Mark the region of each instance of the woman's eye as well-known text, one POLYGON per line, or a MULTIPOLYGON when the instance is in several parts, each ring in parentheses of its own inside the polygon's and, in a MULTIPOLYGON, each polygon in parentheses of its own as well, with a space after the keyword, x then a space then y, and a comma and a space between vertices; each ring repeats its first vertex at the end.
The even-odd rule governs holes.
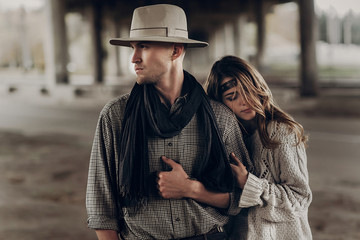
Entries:
POLYGON ((238 93, 237 92, 233 92, 233 93, 226 94, 228 95, 225 97, 226 100, 231 102, 232 101, 236 100, 238 97, 238 93))

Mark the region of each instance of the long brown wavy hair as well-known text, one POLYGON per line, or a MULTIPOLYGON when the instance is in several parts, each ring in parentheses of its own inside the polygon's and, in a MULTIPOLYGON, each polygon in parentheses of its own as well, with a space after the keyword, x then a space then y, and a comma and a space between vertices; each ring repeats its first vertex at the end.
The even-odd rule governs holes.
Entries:
POLYGON ((256 113, 257 126, 262 143, 266 148, 276 148, 279 144, 279 142, 270 138, 267 128, 268 124, 272 121, 284 123, 289 127, 289 131, 295 131, 297 138, 297 144, 303 143, 306 145, 308 137, 304 134, 304 130, 301 124, 297 123, 292 117, 281 109, 275 102, 271 92, 266 82, 259 72, 252 66, 244 60, 234 56, 225 56, 214 63, 207 80, 205 84, 205 88, 210 98, 217 101, 222 102, 222 93, 219 89, 222 80, 227 77, 230 77, 238 81, 237 87, 245 100, 256 113))

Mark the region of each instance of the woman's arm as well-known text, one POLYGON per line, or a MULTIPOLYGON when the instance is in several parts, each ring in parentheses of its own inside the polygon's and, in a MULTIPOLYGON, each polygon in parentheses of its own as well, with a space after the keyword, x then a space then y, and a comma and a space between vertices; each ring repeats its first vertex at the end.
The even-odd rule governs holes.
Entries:
POLYGON ((204 203, 214 207, 223 208, 228 208, 230 199, 229 193, 219 193, 208 191, 201 182, 190 178, 184 170, 181 165, 170 159, 164 156, 161 159, 173 169, 167 172, 163 171, 158 173, 158 178, 157 180, 159 193, 163 198, 172 199, 190 198, 202 203, 204 203))
POLYGON ((263 157, 271 157, 268 162, 277 168, 276 173, 279 175, 273 177, 278 180, 274 183, 249 173, 245 184, 244 185, 242 195, 239 203, 239 207, 248 207, 259 206, 258 213, 261 217, 270 221, 278 222, 291 220, 295 218, 309 207, 312 199, 312 195, 309 184, 305 147, 301 144, 296 146, 292 140, 287 139, 295 137, 288 134, 286 141, 281 142, 280 146, 276 149, 265 154, 263 157))

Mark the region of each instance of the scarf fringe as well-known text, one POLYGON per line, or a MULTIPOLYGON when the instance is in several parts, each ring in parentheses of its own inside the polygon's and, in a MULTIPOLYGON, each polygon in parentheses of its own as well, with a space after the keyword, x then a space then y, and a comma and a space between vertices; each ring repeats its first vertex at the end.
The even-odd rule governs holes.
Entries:
POLYGON ((148 203, 148 197, 146 196, 144 196, 139 193, 134 195, 130 193, 130 186, 128 185, 121 185, 119 191, 119 196, 121 200, 121 206, 123 206, 131 209, 131 212, 137 213, 141 208, 147 207, 148 203))

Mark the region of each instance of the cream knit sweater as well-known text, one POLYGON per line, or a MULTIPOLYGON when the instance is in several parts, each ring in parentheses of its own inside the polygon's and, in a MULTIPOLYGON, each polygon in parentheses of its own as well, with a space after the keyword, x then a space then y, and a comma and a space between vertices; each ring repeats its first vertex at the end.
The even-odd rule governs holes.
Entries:
POLYGON ((296 138, 294 133, 289 133, 286 125, 272 121, 268 128, 271 139, 277 139, 281 143, 279 147, 273 150, 267 149, 262 145, 258 132, 254 133, 251 138, 252 157, 255 168, 255 173, 249 173, 248 179, 244 187, 239 203, 239 207, 244 208, 248 208, 248 218, 244 217, 244 214, 239 214, 234 220, 234 225, 235 232, 232 239, 271 240, 269 239, 284 240, 305 240, 312 239, 311 230, 308 221, 308 208, 312 199, 312 194, 309 186, 309 182, 307 166, 307 159, 304 145, 300 144, 296 147, 296 138), (248 222, 246 230, 246 221, 248 222))

